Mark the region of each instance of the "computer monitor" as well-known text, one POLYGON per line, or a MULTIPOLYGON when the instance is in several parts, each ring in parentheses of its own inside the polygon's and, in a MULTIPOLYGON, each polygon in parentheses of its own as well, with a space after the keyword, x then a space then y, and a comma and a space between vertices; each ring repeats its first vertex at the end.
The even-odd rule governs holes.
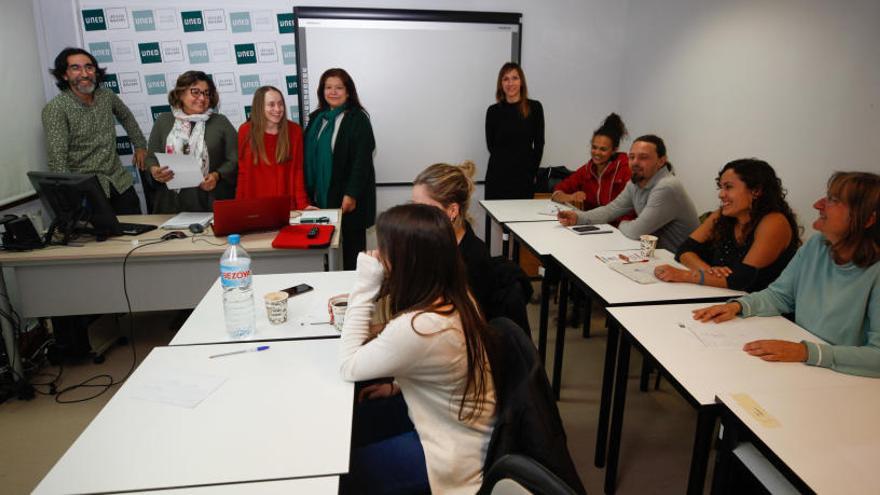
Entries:
POLYGON ((28 172, 28 176, 34 189, 38 194, 42 203, 53 219, 46 239, 51 239, 57 229, 63 236, 62 243, 66 244, 74 235, 81 233, 93 234, 100 239, 121 233, 118 220, 95 175, 68 173, 28 172))

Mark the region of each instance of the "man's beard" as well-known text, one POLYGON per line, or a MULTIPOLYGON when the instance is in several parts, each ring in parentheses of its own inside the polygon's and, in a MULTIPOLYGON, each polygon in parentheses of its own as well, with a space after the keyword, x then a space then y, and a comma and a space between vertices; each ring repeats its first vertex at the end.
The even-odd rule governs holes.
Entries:
POLYGON ((95 79, 89 78, 82 78, 77 80, 76 84, 74 86, 76 89, 78 91, 85 94, 92 94, 96 89, 97 85, 95 79), (87 85, 83 83, 88 83, 87 85))

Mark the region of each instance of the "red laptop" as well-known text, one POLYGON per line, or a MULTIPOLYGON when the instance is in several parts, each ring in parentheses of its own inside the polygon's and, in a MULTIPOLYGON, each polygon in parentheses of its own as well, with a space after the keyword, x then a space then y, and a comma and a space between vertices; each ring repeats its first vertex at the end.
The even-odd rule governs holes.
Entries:
POLYGON ((213 205, 213 232, 215 236, 224 236, 234 233, 243 233, 257 231, 266 231, 277 230, 289 224, 290 212, 290 196, 285 196, 274 197, 232 200, 216 200, 213 205))

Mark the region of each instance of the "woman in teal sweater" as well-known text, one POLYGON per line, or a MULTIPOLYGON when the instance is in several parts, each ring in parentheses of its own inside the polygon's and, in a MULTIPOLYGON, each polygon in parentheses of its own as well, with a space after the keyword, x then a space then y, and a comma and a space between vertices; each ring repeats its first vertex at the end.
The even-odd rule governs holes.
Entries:
POLYGON ((360 102, 353 80, 345 70, 333 67, 322 74, 317 91, 319 106, 310 116, 305 133, 304 175, 310 203, 320 208, 341 208, 343 213, 342 224, 343 266, 346 271, 356 269, 357 254, 366 249, 366 229, 375 224, 376 208, 376 186, 373 153, 375 141, 369 117, 360 102))
POLYGON ((812 227, 820 233, 811 238, 798 252, 777 280, 766 289, 727 303, 694 311, 696 320, 722 322, 736 317, 765 316, 794 313, 796 323, 827 342, 823 344, 774 340, 760 340, 745 344, 744 351, 768 361, 805 362, 810 365, 826 367, 848 374, 880 377, 880 221, 880 178, 877 174, 857 172, 839 173, 834 174, 829 181, 827 196, 813 204, 820 214, 812 227))

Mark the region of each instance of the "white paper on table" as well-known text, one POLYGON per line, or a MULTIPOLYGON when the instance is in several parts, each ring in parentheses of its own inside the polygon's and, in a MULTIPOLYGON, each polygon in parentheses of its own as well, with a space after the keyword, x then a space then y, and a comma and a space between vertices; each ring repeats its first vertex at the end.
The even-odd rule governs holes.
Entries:
POLYGON ((538 214, 543 215, 556 217, 559 211, 573 210, 573 209, 570 205, 550 201, 544 208, 537 212, 538 214))
POLYGON ((317 219, 323 217, 329 218, 329 223, 336 223, 338 220, 338 211, 334 210, 306 210, 301 212, 303 213, 295 220, 298 220, 301 224, 303 219, 317 219))
POLYGON ((160 166, 167 167, 174 173, 174 177, 166 183, 169 189, 176 189, 199 186, 204 179, 201 169, 201 164, 195 155, 179 154, 155 153, 156 158, 159 162, 160 166))
POLYGON ((214 392, 226 381, 227 377, 196 373, 180 370, 156 370, 150 373, 140 376, 126 385, 127 397, 192 409, 197 406, 214 392))
POLYGON ((753 321, 751 325, 742 318, 737 318, 721 323, 693 321, 692 314, 684 315, 684 321, 678 325, 683 326, 689 331, 705 346, 711 348, 730 348, 741 349, 747 343, 762 338, 756 334, 756 328, 753 321))

